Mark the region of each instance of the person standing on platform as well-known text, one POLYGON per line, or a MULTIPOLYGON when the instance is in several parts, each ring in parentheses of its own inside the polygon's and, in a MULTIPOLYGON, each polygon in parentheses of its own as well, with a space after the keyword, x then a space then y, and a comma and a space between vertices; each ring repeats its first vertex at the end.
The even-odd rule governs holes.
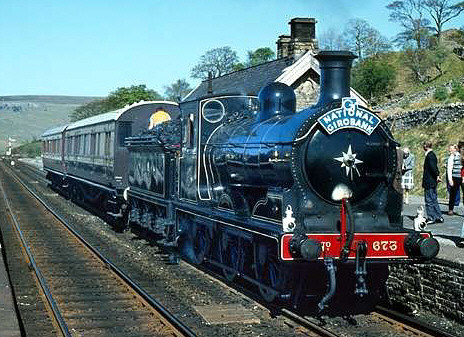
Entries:
POLYGON ((456 198, 457 193, 458 193, 462 183, 461 172, 462 165, 461 164, 461 158, 460 154, 457 150, 457 145, 450 145, 449 149, 450 151, 450 155, 447 161, 447 175, 448 183, 450 186, 450 191, 448 207, 448 215, 454 215, 454 209, 456 198))
MULTIPOLYGON (((448 162, 456 150, 456 149, 453 145, 449 145, 448 150, 449 154, 446 158, 444 163, 446 187, 447 189, 447 197, 449 198, 450 196, 451 186, 449 182, 452 178, 448 177, 448 162)), ((454 206, 459 206, 460 200, 460 196, 459 189, 456 194, 455 199, 454 206)))
POLYGON ((444 222, 438 202, 437 193, 437 185, 441 180, 439 176, 439 171, 437 162, 437 158, 435 154, 432 150, 432 141, 425 141, 423 144, 423 148, 425 152, 425 157, 424 161, 423 170, 422 187, 424 188, 424 192, 425 204, 427 216, 427 224, 438 223, 442 223, 444 222))
POLYGON ((401 184, 404 192, 404 200, 405 204, 409 204, 409 191, 413 189, 414 185, 413 171, 415 164, 415 157, 410 151, 408 147, 404 147, 403 150, 403 155, 402 176, 402 180, 401 184))
MULTIPOLYGON (((464 141, 459 141, 458 146, 458 150, 460 154, 461 160, 461 184, 462 196, 463 206, 464 204, 464 141)), ((464 223, 463 224, 464 226, 464 223)))

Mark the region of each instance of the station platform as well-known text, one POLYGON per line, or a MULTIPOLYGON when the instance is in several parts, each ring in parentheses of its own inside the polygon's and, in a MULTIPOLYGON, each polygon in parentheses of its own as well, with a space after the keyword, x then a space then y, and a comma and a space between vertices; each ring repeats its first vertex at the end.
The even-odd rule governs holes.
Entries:
MULTIPOLYGON (((11 287, 3 258, 3 254, 0 253, 0 336, 5 337, 21 337, 21 332, 18 320, 11 287)), ((0 251, 2 250, 1 245, 0 247, 0 251)))
MULTIPOLYGON (((461 234, 464 226, 464 208, 462 204, 454 207, 454 215, 452 216, 447 215, 448 207, 448 201, 444 199, 440 199, 439 202, 440 208, 444 219, 444 223, 435 223, 427 226, 425 230, 430 231, 440 244, 440 250, 437 258, 446 260, 462 264, 464 264, 464 238, 461 238, 461 234)), ((403 204, 403 216, 404 226, 408 228, 413 228, 413 220, 417 215, 417 210, 420 205, 424 206, 424 199, 420 196, 410 196, 409 200, 409 204, 403 204)))

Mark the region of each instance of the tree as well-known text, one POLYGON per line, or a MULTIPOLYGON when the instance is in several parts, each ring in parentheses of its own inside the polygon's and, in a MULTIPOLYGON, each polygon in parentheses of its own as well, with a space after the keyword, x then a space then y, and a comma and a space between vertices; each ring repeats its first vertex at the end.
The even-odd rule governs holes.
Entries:
POLYGON ((78 107, 71 113, 70 118, 71 122, 79 120, 96 115, 106 112, 111 111, 112 109, 109 102, 107 98, 104 99, 93 101, 87 104, 78 107))
POLYGON ((450 54, 450 51, 441 43, 438 44, 438 45, 431 49, 428 53, 429 53, 429 57, 430 65, 434 67, 438 72, 438 77, 442 75, 443 75, 443 69, 442 67, 444 63, 450 54))
POLYGON ((451 53, 452 52, 442 44, 438 44, 432 48, 419 50, 411 46, 405 48, 404 52, 404 56, 402 59, 403 65, 411 70, 413 76, 413 80, 423 84, 443 75, 443 65, 451 53))
POLYGON ((163 100, 162 96, 155 91, 146 88, 146 85, 134 85, 130 87, 122 87, 110 93, 109 96, 103 99, 91 102, 87 104, 80 106, 73 111, 70 117, 71 121, 75 121, 121 108, 127 105, 143 100, 147 101, 154 100, 163 100))
POLYGON ((423 84, 429 81, 430 77, 427 72, 431 65, 430 59, 430 55, 427 50, 423 49, 419 49, 412 47, 407 47, 404 52, 403 64, 410 69, 413 75, 413 79, 423 84))
POLYGON ((167 100, 177 101, 178 102, 189 93, 192 89, 189 83, 184 79, 178 79, 177 81, 168 86, 165 86, 165 96, 167 100))
POLYGON ((396 74, 394 68, 380 58, 368 58, 357 64, 353 69, 353 87, 363 95, 363 96, 368 97, 371 102, 375 99, 389 92, 395 82, 396 74))
POLYGON ((226 46, 209 50, 205 54, 200 57, 200 62, 192 69, 191 74, 192 78, 208 79, 208 73, 211 72, 214 78, 228 73, 234 71, 234 65, 238 63, 238 58, 237 53, 230 48, 231 47, 226 46))
POLYGON ((327 30, 321 34, 319 41, 320 49, 323 50, 340 50, 349 49, 346 45, 342 35, 338 34, 334 29, 329 29, 327 30))
POLYGON ((404 30, 398 34, 396 41, 401 44, 406 44, 410 41, 414 41, 418 50, 423 49, 427 47, 429 42, 430 29, 429 26, 430 22, 424 16, 423 0, 406 0, 402 1, 395 1, 386 6, 391 11, 389 20, 398 22, 402 26, 404 30))
POLYGON ((247 66, 253 66, 268 62, 274 59, 275 59, 275 54, 273 50, 272 52, 272 49, 268 47, 263 47, 257 49, 253 51, 248 51, 247 55, 248 59, 246 63, 247 66))
POLYGON ((365 53, 365 49, 367 46, 368 38, 371 28, 367 21, 360 19, 351 19, 348 23, 347 27, 344 33, 345 39, 347 44, 352 51, 358 56, 358 60, 362 60, 365 53))
POLYGON ((108 95, 108 100, 112 109, 118 109, 131 104, 138 102, 142 100, 146 101, 155 100, 161 100, 164 98, 155 91, 147 88, 143 83, 142 85, 135 85, 128 87, 123 87, 119 88, 115 91, 111 92, 109 96, 108 95))
POLYGON ((375 28, 371 27, 367 21, 360 19, 351 19, 348 23, 344 32, 345 44, 358 56, 358 60, 361 61, 365 58, 374 55, 387 51, 390 47, 388 40, 379 33, 375 28))
POLYGON ((434 29, 437 35, 438 44, 440 43, 442 34, 443 25, 452 19, 460 15, 463 10, 464 12, 464 2, 460 2, 456 4, 451 5, 449 0, 427 0, 423 2, 424 9, 425 8, 432 18, 435 24, 434 29))
POLYGON ((367 39, 367 43, 365 49, 365 53, 366 57, 376 56, 382 53, 384 53, 390 50, 391 48, 391 42, 384 36, 380 34, 380 32, 373 28, 372 28, 369 34, 367 39))

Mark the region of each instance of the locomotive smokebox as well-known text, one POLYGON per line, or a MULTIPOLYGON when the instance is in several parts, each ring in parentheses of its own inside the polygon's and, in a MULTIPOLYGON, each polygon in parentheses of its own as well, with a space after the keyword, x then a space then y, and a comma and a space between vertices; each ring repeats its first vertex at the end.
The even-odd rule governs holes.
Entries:
POLYGON ((350 82, 352 62, 356 57, 353 53, 346 51, 321 51, 314 57, 319 61, 320 75, 320 82, 319 99, 315 107, 319 107, 339 99, 350 96, 350 82))

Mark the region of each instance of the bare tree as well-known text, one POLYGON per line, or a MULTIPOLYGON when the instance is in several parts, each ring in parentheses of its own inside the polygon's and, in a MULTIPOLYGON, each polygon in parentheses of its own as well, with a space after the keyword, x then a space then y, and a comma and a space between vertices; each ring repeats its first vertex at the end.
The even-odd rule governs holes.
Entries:
POLYGON ((375 56, 388 51, 392 48, 391 43, 388 38, 380 34, 379 30, 372 28, 369 32, 367 39, 367 43, 365 49, 365 57, 375 56))
POLYGON ((178 79, 177 81, 168 86, 165 86, 165 95, 166 99, 174 101, 179 101, 189 93, 192 89, 189 83, 184 79, 178 79))
POLYGON ((319 41, 320 49, 325 50, 339 50, 348 49, 348 46, 346 46, 345 42, 342 35, 336 32, 334 29, 330 28, 322 33, 319 39, 319 41))
POLYGON ((404 52, 404 56, 403 61, 404 65, 410 69, 414 80, 423 84, 429 81, 431 77, 427 73, 427 71, 430 67, 429 54, 427 50, 407 47, 404 52))
POLYGON ((348 22, 347 27, 344 32, 345 42, 348 47, 358 56, 359 61, 360 61, 367 57, 386 51, 390 48, 390 44, 386 38, 381 35, 379 31, 369 25, 367 21, 360 19, 353 19, 348 22))
POLYGON ((362 60, 364 55, 367 41, 369 32, 371 28, 367 21, 360 19, 353 19, 348 22, 347 27, 344 33, 345 38, 347 43, 351 50, 353 50, 358 57, 359 60, 362 60))
POLYGON ((427 0, 423 2, 423 6, 428 12, 432 18, 435 24, 434 29, 437 35, 438 42, 441 43, 441 37, 442 33, 443 25, 452 19, 460 15, 464 10, 464 2, 460 2, 452 5, 449 0, 427 0))
POLYGON ((404 29, 397 37, 396 41, 404 45, 409 41, 414 41, 418 50, 422 49, 427 47, 429 34, 430 30, 429 25, 429 20, 424 17, 424 13, 423 0, 406 0, 402 1, 395 1, 386 6, 390 11, 390 20, 398 22, 404 29))
POLYGON ((208 73, 211 72, 214 78, 228 73, 234 71, 234 65, 238 63, 238 58, 237 53, 230 48, 231 47, 226 46, 209 50, 205 54, 201 56, 200 61, 192 70, 191 73, 193 78, 199 78, 204 79, 208 78, 208 73))

